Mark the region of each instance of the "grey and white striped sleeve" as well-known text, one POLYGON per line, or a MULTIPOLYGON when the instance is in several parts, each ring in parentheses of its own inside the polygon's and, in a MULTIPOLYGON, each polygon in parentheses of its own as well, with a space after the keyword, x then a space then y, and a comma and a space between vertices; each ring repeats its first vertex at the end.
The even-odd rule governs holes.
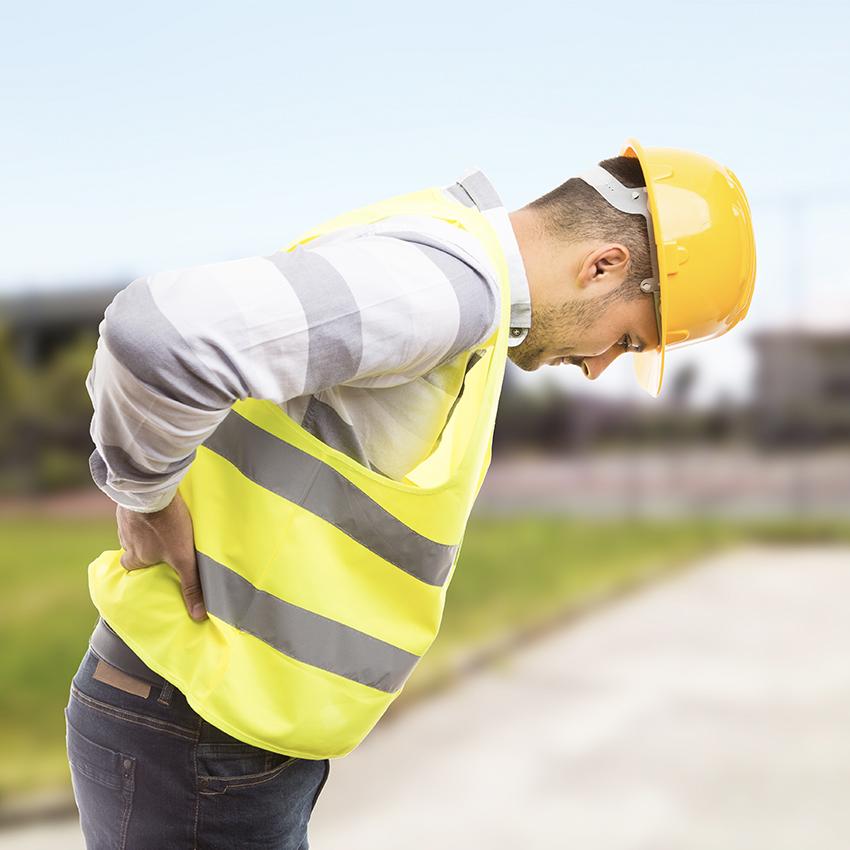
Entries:
POLYGON ((113 298, 101 322, 98 344, 86 385, 94 407, 90 431, 95 447, 89 462, 93 480, 115 502, 142 513, 161 509, 170 502, 199 445, 215 430, 236 400, 251 397, 281 402, 349 381, 404 383, 488 338, 498 323, 498 292, 491 276, 467 256, 397 236, 372 233, 279 253, 152 274, 135 280, 113 298))

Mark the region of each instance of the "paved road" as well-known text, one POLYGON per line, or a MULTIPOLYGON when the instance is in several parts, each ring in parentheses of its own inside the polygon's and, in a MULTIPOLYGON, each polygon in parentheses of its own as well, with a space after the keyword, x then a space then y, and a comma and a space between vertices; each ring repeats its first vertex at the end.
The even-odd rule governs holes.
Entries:
POLYGON ((850 835, 850 548, 788 550, 753 549, 725 556, 622 603, 515 656, 509 664, 468 681, 452 693, 418 708, 337 764, 316 812, 312 834, 317 849, 374 850, 435 848, 592 848, 596 850, 809 850, 848 850, 850 835))
MULTIPOLYGON (((850 843, 850 548, 749 549, 719 557, 543 640, 382 726, 349 757, 336 761, 311 825, 311 845, 318 850, 379 850, 561 848, 604 850, 846 850, 850 843)), ((72 830, 65 826, 50 836, 0 840, 0 849, 76 848, 72 830)))

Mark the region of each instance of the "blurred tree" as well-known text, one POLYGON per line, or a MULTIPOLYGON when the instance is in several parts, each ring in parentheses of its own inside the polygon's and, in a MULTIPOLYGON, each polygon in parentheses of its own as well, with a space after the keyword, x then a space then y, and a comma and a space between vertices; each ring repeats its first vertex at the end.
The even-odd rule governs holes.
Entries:
POLYGON ((20 412, 27 382, 25 370, 12 353, 11 334, 7 325, 0 323, 0 490, 11 489, 3 486, 4 481, 9 481, 11 460, 20 417, 20 412))
POLYGON ((91 414, 91 405, 85 385, 85 378, 91 366, 97 336, 91 332, 82 332, 43 365, 27 367, 14 356, 8 330, 0 326, 0 474, 0 492, 26 494, 84 484, 89 481, 88 462, 91 446, 88 430, 91 414))

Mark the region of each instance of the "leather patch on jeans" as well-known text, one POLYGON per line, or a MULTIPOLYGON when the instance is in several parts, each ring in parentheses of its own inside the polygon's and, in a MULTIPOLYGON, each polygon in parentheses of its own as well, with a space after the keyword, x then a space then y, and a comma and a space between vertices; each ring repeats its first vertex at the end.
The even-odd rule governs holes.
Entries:
POLYGON ((151 684, 128 674, 100 659, 93 674, 93 678, 117 688, 125 692, 146 698, 150 695, 151 684))

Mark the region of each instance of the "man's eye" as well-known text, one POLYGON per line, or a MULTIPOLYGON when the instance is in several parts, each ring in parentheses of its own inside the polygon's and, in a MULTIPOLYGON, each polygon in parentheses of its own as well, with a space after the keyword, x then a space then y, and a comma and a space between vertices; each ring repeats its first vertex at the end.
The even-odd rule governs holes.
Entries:
POLYGON ((632 346, 630 337, 627 335, 620 340, 620 344, 625 350, 629 350, 632 346))

